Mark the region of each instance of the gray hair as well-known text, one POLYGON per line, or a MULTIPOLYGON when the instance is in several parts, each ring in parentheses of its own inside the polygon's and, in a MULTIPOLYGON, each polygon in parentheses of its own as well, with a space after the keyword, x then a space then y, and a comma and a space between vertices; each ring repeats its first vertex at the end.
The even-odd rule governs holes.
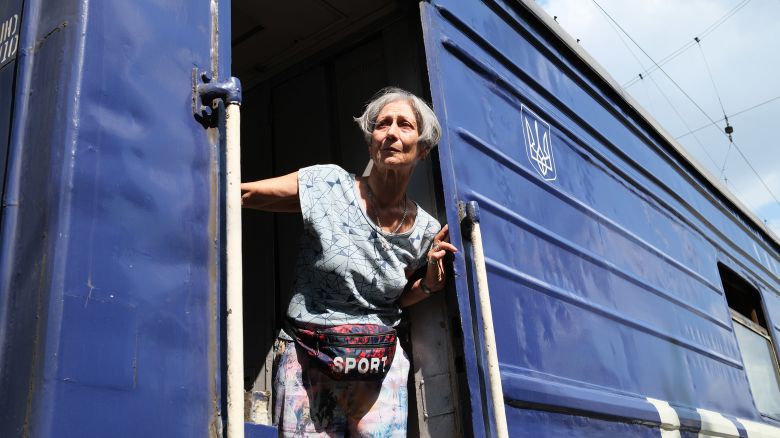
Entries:
POLYGON ((399 101, 405 101, 410 105, 415 115, 419 134, 419 143, 425 150, 429 150, 437 144, 441 137, 441 127, 433 111, 427 103, 415 95, 405 90, 395 87, 386 87, 377 92, 371 100, 366 104, 364 112, 358 117, 354 118, 363 133, 367 143, 370 143, 378 115, 387 104, 399 101))

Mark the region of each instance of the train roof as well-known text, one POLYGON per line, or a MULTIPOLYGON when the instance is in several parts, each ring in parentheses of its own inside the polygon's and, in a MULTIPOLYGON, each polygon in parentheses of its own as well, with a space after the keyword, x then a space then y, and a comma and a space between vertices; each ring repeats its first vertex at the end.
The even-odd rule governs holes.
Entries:
POLYGON ((533 0, 517 0, 541 21, 556 37, 582 60, 609 87, 622 98, 625 102, 636 114, 653 128, 674 151, 680 155, 703 180, 713 188, 715 192, 728 202, 732 204, 736 211, 746 219, 773 244, 776 251, 780 252, 780 238, 757 216, 750 210, 701 164, 646 110, 629 94, 623 88, 573 37, 566 32, 560 24, 556 21, 533 0))

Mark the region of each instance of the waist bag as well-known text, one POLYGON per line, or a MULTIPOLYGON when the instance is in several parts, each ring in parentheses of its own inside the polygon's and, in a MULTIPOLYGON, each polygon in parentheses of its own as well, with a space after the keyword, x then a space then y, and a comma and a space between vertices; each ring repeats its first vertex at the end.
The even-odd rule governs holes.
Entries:
POLYGON ((394 328, 382 325, 364 324, 348 324, 329 327, 309 328, 296 326, 293 322, 289 322, 290 330, 296 342, 307 354, 312 362, 334 380, 382 380, 390 368, 395 354, 397 333, 394 328))

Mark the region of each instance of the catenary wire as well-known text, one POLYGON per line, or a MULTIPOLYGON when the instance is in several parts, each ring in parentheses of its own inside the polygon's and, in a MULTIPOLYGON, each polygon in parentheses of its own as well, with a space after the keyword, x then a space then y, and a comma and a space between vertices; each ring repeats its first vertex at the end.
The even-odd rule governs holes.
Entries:
MULTIPOLYGON (((606 16, 604 13, 607 22, 611 29, 613 30, 627 50, 635 60, 639 67, 644 71, 646 68, 644 64, 634 51, 626 41, 624 37, 620 31, 606 16)), ((655 85, 658 90, 663 96, 669 104, 674 109, 678 116, 686 127, 688 126, 682 118, 682 117, 676 109, 665 95, 663 95, 663 92, 657 84, 653 81, 655 85)), ((646 82, 643 82, 648 99, 650 102, 650 93, 646 82)), ((708 157, 710 155, 707 153, 708 157)))
MULTIPOLYGON (((640 67, 645 70, 644 64, 634 52, 634 51, 626 41, 622 34, 611 20, 604 10, 601 11, 607 19, 606 21, 613 30, 640 67)), ((658 84, 652 77, 648 77, 655 87, 683 124, 690 131, 690 127, 676 107, 658 84)), ((704 146, 697 136, 693 135, 694 138, 705 154, 710 160, 716 168, 718 167, 717 163, 709 152, 704 146)))
MULTIPOLYGON (((688 124, 685 120, 682 115, 661 88, 654 78, 649 77, 650 81, 652 82, 680 120, 686 128, 686 129, 690 129, 688 124)), ((707 149, 696 135, 693 136, 695 140, 705 154, 717 169, 718 166, 717 163, 707 149)))
POLYGON ((615 25, 608 18, 607 22, 612 30, 613 30, 618 37, 621 42, 636 61, 639 66, 644 70, 647 69, 642 62, 632 49, 629 44, 625 40, 625 39, 619 29, 615 27, 615 25))
POLYGON ((719 92, 717 87, 710 67, 700 43, 700 40, 697 39, 697 43, 700 52, 710 80, 723 113, 724 120, 728 120, 727 119, 726 111, 724 106, 719 92))
POLYGON ((780 206, 780 202, 778 199, 765 182, 760 176, 747 158, 743 153, 741 149, 738 147, 737 143, 732 141, 734 148, 753 172, 754 172, 763 186, 767 191, 778 206, 780 206))
MULTIPOLYGON (((768 104, 780 99, 780 96, 776 96, 774 97, 734 113, 729 117, 733 118, 744 113, 760 107, 764 105, 768 104)), ((680 135, 675 137, 676 141, 684 137, 695 133, 701 130, 709 127, 713 125, 711 122, 706 124, 692 130, 690 130, 680 135)), ((722 118, 715 121, 715 123, 720 122, 726 119, 722 118)))
POLYGON ((721 166, 720 167, 720 173, 718 177, 725 180, 725 172, 733 142, 732 132, 733 128, 730 127, 724 104, 717 87, 710 67, 700 42, 700 38, 695 38, 704 64, 715 93, 722 111, 723 119, 726 123, 726 128, 725 132, 728 134, 729 144, 721 166))
MULTIPOLYGON (((596 6, 604 12, 607 16, 632 42, 646 57, 652 61, 655 66, 666 76, 691 103, 710 121, 712 125, 716 125, 716 123, 708 113, 702 109, 700 105, 696 101, 692 99, 688 93, 684 91, 680 85, 643 49, 622 27, 619 23, 606 12, 596 0, 591 0, 596 6)), ((779 207, 780 206, 780 202, 772 191, 741 150, 736 143, 732 141, 734 148, 739 154, 767 191, 779 207)))
MULTIPOLYGON (((658 61, 658 64, 645 69, 633 78, 625 83, 622 87, 628 88, 645 77, 655 72, 661 66, 669 62, 686 51, 698 42, 694 39, 691 40, 658 61)), ((727 12, 712 24, 701 32, 697 37, 700 41, 710 34, 718 27, 724 23, 746 5, 751 1, 749 0, 743 0, 743 1, 727 12)))
POLYGON ((703 110, 699 104, 692 99, 688 93, 684 91, 674 79, 670 77, 662 67, 656 62, 654 60, 620 25, 613 17, 604 10, 596 0, 591 0, 598 8, 602 10, 606 15, 631 41, 654 65, 658 67, 658 68, 686 97, 692 103, 711 121, 713 121, 711 117, 703 110))

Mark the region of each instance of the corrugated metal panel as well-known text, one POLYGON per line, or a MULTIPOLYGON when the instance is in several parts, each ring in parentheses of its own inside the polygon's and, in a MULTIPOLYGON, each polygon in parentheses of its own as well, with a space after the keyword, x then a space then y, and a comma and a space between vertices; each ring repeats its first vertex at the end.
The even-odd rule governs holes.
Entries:
MULTIPOLYGON (((499 1, 465 2, 442 0, 424 5, 426 46, 435 107, 447 129, 440 148, 450 225, 458 223, 455 201, 479 201, 505 398, 524 406, 556 407, 654 423, 658 414, 644 399, 649 396, 693 409, 698 407, 758 421, 732 330, 716 262, 726 260, 774 295, 778 288, 778 256, 770 239, 750 228, 658 133, 629 107, 627 102, 556 38, 528 9, 516 3, 499 1)), ((466 332, 473 328, 467 275, 457 281, 466 332)), ((468 273, 468 260, 457 259, 456 270, 468 273)), ((468 367, 481 363, 475 352, 468 367)))

